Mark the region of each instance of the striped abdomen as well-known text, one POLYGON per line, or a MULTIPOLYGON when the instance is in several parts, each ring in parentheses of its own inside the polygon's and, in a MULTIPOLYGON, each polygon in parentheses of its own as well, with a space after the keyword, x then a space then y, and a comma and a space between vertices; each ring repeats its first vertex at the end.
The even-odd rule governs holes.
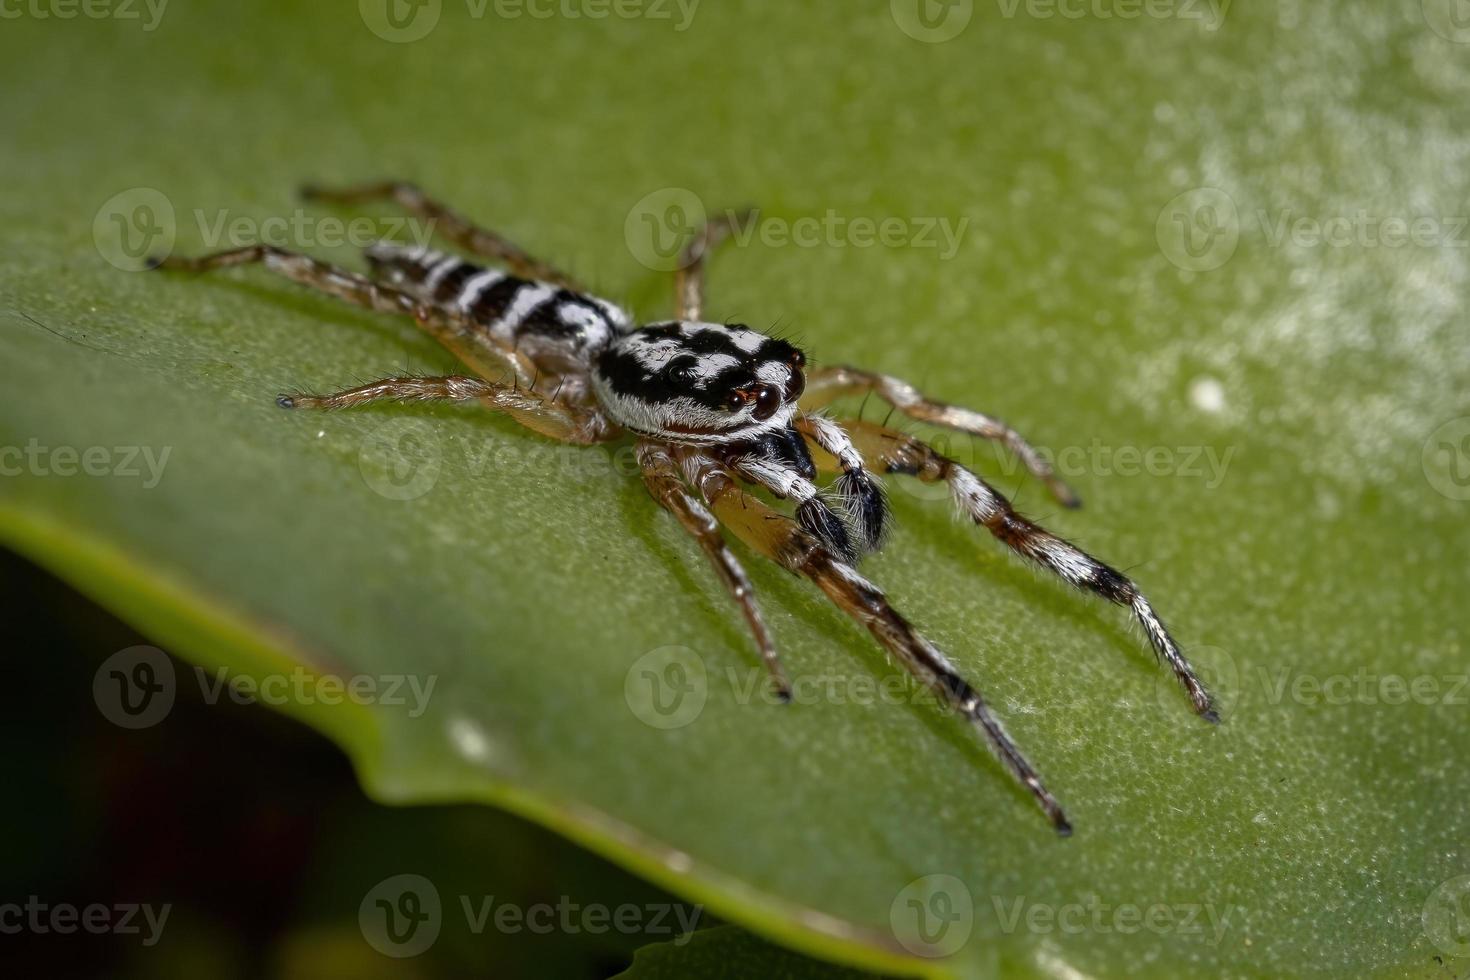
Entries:
POLYGON ((627 312, 609 302, 550 284, 523 279, 495 269, 487 269, 454 256, 421 247, 386 243, 375 243, 365 254, 377 277, 420 300, 442 308, 455 310, 489 332, 497 344, 531 354, 561 354, 579 361, 601 349, 632 324, 627 312))

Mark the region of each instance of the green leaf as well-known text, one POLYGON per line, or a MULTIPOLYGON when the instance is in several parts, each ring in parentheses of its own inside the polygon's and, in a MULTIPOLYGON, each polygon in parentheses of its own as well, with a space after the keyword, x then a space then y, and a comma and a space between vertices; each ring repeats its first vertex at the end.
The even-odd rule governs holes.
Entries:
MULTIPOLYGON (((64 576, 205 670, 279 682, 296 672, 419 684, 364 703, 327 704, 316 683, 269 700, 340 742, 373 795, 386 802, 483 801, 533 818, 744 927, 802 951, 871 969, 969 975, 1396 975, 1461 956, 1467 855, 1464 586, 1470 373, 1463 147, 1470 61, 1444 5, 1117 5, 959 4, 955 6, 752 3, 643 5, 603 18, 448 3, 423 39, 397 44, 372 33, 353 4, 168 5, 161 20, 23 15, 0 32, 5 239, 0 252, 0 539, 64 576), (940 439, 1054 528, 1131 572, 1225 695, 1224 725, 1201 724, 1120 616, 1028 572, 921 488, 894 489, 899 533, 864 569, 987 693, 1069 810, 1077 836, 1059 841, 963 725, 904 688, 878 688, 896 668, 814 590, 742 552, 791 672, 802 684, 797 705, 767 704, 750 638, 700 553, 648 498, 623 451, 564 450, 478 411, 394 407, 323 416, 277 409, 274 395, 453 364, 410 324, 344 307, 252 269, 193 278, 123 271, 115 236, 172 228, 181 255, 260 235, 348 264, 347 212, 296 205, 296 184, 405 175, 651 317, 668 315, 670 286, 645 233, 686 188, 709 208, 761 204, 760 234, 717 258, 709 312, 798 336, 816 359, 881 367, 943 398, 1002 415, 1055 455, 1087 503, 1063 513, 989 445, 940 439), (671 647, 703 666, 702 710, 680 728, 647 725, 645 673, 671 647), (898 940, 923 915, 952 957, 920 958, 898 940), (885 245, 857 220, 898 219, 885 245)), ((391 208, 367 208, 369 234, 393 232, 391 208)))
POLYGON ((697 932, 685 940, 653 944, 639 950, 630 969, 618 975, 626 980, 679 980, 684 977, 697 976, 711 980, 757 976, 778 980, 860 980, 874 975, 814 961, 763 943, 755 937, 732 926, 721 926, 697 932))

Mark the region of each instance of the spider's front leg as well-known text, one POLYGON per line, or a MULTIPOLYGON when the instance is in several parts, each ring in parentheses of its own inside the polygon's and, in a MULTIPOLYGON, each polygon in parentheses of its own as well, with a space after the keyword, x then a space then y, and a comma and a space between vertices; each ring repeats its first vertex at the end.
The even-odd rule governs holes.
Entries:
POLYGON ((732 598, 739 604, 781 700, 787 702, 791 700, 791 690, 747 575, 725 542, 717 521, 699 501, 693 498, 678 471, 677 465, 667 446, 640 440, 635 451, 647 487, 656 501, 673 514, 683 528, 703 549, 732 598))
POLYGON ((429 221, 436 232, 468 251, 499 261, 521 278, 559 285, 580 294, 588 292, 571 277, 554 266, 531 256, 518 246, 500 234, 476 225, 448 207, 425 194, 417 185, 405 181, 389 180, 337 189, 329 189, 313 185, 302 186, 300 193, 304 200, 348 204, 379 200, 392 200, 410 213, 429 221))
POLYGON ((697 321, 701 319, 704 302, 704 289, 707 255, 732 233, 743 228, 755 215, 755 209, 746 208, 728 212, 723 216, 707 221, 687 246, 681 255, 675 281, 676 307, 678 317, 685 321, 697 321))
POLYGON ((1069 835, 1072 829, 1062 809, 986 703, 945 656, 890 605, 882 592, 833 554, 815 535, 739 488, 735 475, 721 463, 692 449, 680 449, 679 453, 688 477, 719 520, 750 547, 790 571, 808 578, 841 610, 862 625, 907 670, 976 726, 1007 770, 1026 788, 1060 834, 1069 835))
POLYGON ((1012 452, 1061 504, 1070 508, 1080 507, 1080 499, 1054 471, 1050 464, 1016 431, 1000 420, 982 413, 927 398, 911 385, 897 378, 848 366, 834 365, 808 371, 806 389, 801 401, 802 408, 808 410, 819 408, 844 395, 876 393, 904 414, 915 420, 972 434, 1003 445, 1012 452))
POLYGON ((955 502, 965 514, 1016 553, 1076 587, 1130 609, 1147 636, 1153 650, 1170 667, 1185 690, 1196 713, 1210 722, 1220 721, 1211 696, 1144 595, 1128 577, 1016 512, 1009 500, 969 470, 920 441, 901 432, 868 422, 850 421, 841 424, 870 467, 881 472, 914 476, 925 482, 948 482, 955 502))
POLYGON ((478 401, 487 408, 505 413, 527 428, 561 442, 584 445, 606 441, 620 433, 598 412, 555 402, 526 389, 463 376, 418 377, 405 376, 384 379, 328 395, 294 394, 281 396, 278 402, 284 408, 342 409, 383 401, 410 402, 455 402, 478 401))

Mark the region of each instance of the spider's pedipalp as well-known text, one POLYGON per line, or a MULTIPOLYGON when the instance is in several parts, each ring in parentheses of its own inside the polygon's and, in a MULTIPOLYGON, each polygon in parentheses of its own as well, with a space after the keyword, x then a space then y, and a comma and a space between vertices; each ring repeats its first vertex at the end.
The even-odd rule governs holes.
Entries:
POLYGON ((796 470, 772 458, 748 454, 732 454, 729 465, 739 475, 766 488, 777 498, 794 500, 797 523, 845 561, 855 562, 861 554, 848 525, 822 496, 816 484, 796 470))
POLYGON ((760 654, 769 671, 779 699, 790 702, 791 688, 745 572, 725 542, 717 521, 701 503, 692 496, 680 475, 674 458, 666 446, 641 440, 635 450, 645 483, 654 499, 669 510, 706 553, 730 595, 739 605, 755 640, 760 654))
POLYGON ((802 399, 802 408, 811 409, 821 407, 844 395, 874 392, 913 420, 972 434, 1003 445, 1012 452, 1061 504, 1070 508, 1080 507, 1080 499, 1054 471, 1051 465, 1016 431, 1000 420, 985 414, 925 397, 913 386, 895 377, 841 365, 833 365, 810 371, 806 392, 802 399))
POLYGON ((680 450, 688 477, 723 525, 731 529, 747 545, 792 572, 810 579, 837 607, 864 627, 903 667, 974 724, 1005 768, 1025 787, 1061 836, 1070 835, 1071 826, 1058 802, 1046 788, 1036 770, 1017 747, 980 694, 965 680, 948 658, 891 606, 883 592, 835 555, 813 534, 740 489, 733 474, 717 461, 692 449, 680 450))
POLYGON ((852 420, 842 425, 872 467, 889 473, 915 476, 925 482, 947 481, 956 504, 964 514, 1020 556, 1078 588, 1128 608, 1144 630, 1154 653, 1170 667, 1187 693, 1195 712, 1210 722, 1219 722, 1213 699, 1146 598, 1128 577, 1018 513, 1008 499, 975 474, 912 436, 872 423, 852 420))
POLYGON ((802 414, 795 420, 794 427, 836 460, 842 471, 834 487, 841 509, 848 517, 856 543, 862 554, 880 549, 890 527, 889 511, 882 486, 866 469, 861 455, 841 427, 822 415, 802 414))

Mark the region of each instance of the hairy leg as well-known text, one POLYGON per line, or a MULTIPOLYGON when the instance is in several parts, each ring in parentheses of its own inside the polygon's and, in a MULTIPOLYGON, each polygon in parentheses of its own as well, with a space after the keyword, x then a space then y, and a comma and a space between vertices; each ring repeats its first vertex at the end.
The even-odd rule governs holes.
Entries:
POLYGON ((391 286, 304 255, 268 245, 255 245, 194 257, 169 256, 153 263, 158 269, 197 272, 259 263, 267 269, 292 281, 365 309, 412 316, 421 328, 477 373, 489 378, 509 372, 518 384, 530 384, 535 372, 524 357, 512 351, 504 351, 477 341, 464 322, 391 286))
POLYGON ((692 496, 679 471, 669 448, 661 444, 641 440, 636 447, 636 454, 649 492, 659 504, 672 513, 684 529, 702 548, 731 596, 740 607, 781 699, 788 702, 792 694, 747 575, 725 542, 718 523, 702 503, 692 496))
POLYGON ((707 255, 733 232, 743 227, 755 214, 754 209, 741 209, 707 221, 682 254, 675 281, 677 318, 686 321, 698 321, 702 318, 707 255))
POLYGON ((1129 609, 1143 629, 1155 653, 1171 668, 1186 692, 1195 711, 1210 722, 1219 721, 1211 696, 1159 617, 1136 585, 1121 573, 1016 512, 1005 497, 972 472, 918 440, 903 433, 868 422, 854 421, 842 424, 872 469, 887 473, 912 475, 925 482, 948 482, 953 497, 962 512, 1019 555, 1074 586, 1129 609))
POLYGON ((352 204, 375 200, 392 200, 407 211, 430 222, 437 233, 466 250, 501 262, 519 277, 558 285, 579 293, 587 292, 574 279, 554 266, 533 257, 499 233, 478 226, 443 204, 429 197, 416 185, 408 182, 389 180, 336 189, 329 189, 313 185, 304 186, 300 192, 305 200, 352 204))
POLYGON ((959 673, 955 666, 890 605, 882 592, 826 548, 816 537, 791 520, 740 489, 732 472, 694 451, 680 451, 687 480, 698 489, 718 519, 750 547, 790 571, 808 578, 841 610, 863 626, 909 672, 975 725, 1007 770, 1024 786, 1062 836, 1072 832, 1063 810, 978 692, 959 673))
POLYGON ((599 413, 553 402, 530 391, 476 378, 457 376, 435 377, 404 376, 383 379, 327 395, 300 394, 282 395, 278 401, 284 408, 344 409, 382 401, 411 402, 454 402, 477 401, 488 408, 505 413, 529 429, 562 442, 585 445, 606 441, 617 433, 599 413))
POLYGON ((837 365, 808 371, 806 389, 801 401, 802 408, 810 410, 821 407, 844 395, 874 392, 907 416, 918 421, 969 433, 1000 444, 1011 451, 1061 504, 1074 508, 1080 506, 1080 499, 1054 472, 1049 463, 1013 429, 1000 420, 986 414, 927 398, 911 385, 895 377, 846 366, 837 365))

